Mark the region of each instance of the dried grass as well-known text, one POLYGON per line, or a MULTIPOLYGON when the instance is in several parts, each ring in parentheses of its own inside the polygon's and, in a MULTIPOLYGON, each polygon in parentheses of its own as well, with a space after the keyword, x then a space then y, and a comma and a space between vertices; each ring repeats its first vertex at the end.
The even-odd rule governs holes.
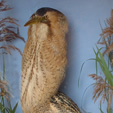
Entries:
MULTIPOLYGON (((4 52, 5 53, 11 54, 11 50, 16 50, 22 55, 21 51, 20 50, 20 49, 13 45, 12 44, 11 42, 15 40, 19 39, 25 42, 23 36, 22 38, 19 34, 19 25, 16 23, 19 21, 14 18, 8 17, 4 17, 6 18, 0 18, 0 45, 1 45, 3 46, 0 46, 0 50, 3 49, 3 53, 0 53, 1 56, 4 52), (3 45, 3 41, 4 42, 6 42, 5 44, 7 45, 3 45)), ((5 99, 9 100, 9 97, 10 95, 8 91, 8 82, 4 80, 1 80, 1 76, 0 79, 0 98, 1 96, 7 98, 5 99)), ((9 6, 5 4, 5 0, 1 0, 0 3, 0 13, 4 13, 2 12, 7 11, 11 9, 12 8, 8 7, 9 6)))
MULTIPOLYGON (((113 50, 113 8, 111 12, 111 16, 108 20, 107 18, 107 24, 108 26, 104 29, 102 29, 102 33, 100 34, 101 38, 102 36, 101 41, 98 42, 98 44, 102 44, 102 45, 106 46, 106 48, 104 52, 103 51, 103 55, 107 54, 109 57, 111 57, 110 54, 113 50)), ((110 58, 111 60, 111 64, 113 64, 113 59, 112 61, 113 58, 110 58)))
POLYGON ((108 19, 107 20, 108 27, 104 29, 102 33, 101 34, 101 35, 103 38, 104 39, 108 37, 111 37, 113 33, 113 9, 111 12, 111 17, 108 19))
MULTIPOLYGON (((94 102, 100 97, 101 98, 100 101, 100 105, 103 101, 104 104, 105 100, 107 100, 108 108, 108 110, 110 110, 112 101, 113 99, 113 86, 112 88, 113 84, 112 86, 113 82, 113 75, 109 69, 108 66, 109 68, 109 62, 107 66, 106 62, 104 58, 105 53, 106 54, 108 55, 108 59, 109 59, 111 63, 111 67, 113 67, 113 9, 111 12, 111 16, 108 20, 107 18, 107 27, 104 29, 102 29, 102 33, 100 34, 101 38, 98 42, 98 44, 100 44, 104 46, 105 48, 104 52, 101 55, 101 51, 100 53, 99 48, 97 54, 94 50, 96 57, 96 62, 98 62, 102 70, 104 75, 105 75, 105 78, 101 78, 103 77, 96 75, 98 74, 90 74, 89 76, 95 80, 94 87, 94 92, 93 96, 94 102), (98 58, 98 53, 101 56, 99 57, 98 58)), ((97 70, 97 67, 96 68, 97 70)))
POLYGON ((100 102, 101 104, 101 102, 105 102, 106 98, 108 101, 108 109, 110 109, 113 95, 113 87, 110 86, 102 77, 97 75, 98 74, 90 74, 89 76, 93 78, 96 82, 94 84, 94 91, 93 98, 95 102, 99 97, 101 97, 100 102))
POLYGON ((0 12, 6 11, 11 9, 12 8, 8 7, 8 5, 5 5, 6 1, 5 0, 1 0, 0 3, 0 12))
MULTIPOLYGON (((19 27, 18 29, 19 25, 17 24, 17 20, 13 18, 9 17, 4 17, 6 18, 1 18, 0 21, 0 43, 5 42, 3 41, 7 42, 7 45, 4 45, 0 47, 0 49, 5 49, 7 53, 11 54, 11 50, 14 49, 12 50, 17 50, 22 56, 22 54, 19 48, 16 47, 10 44, 8 44, 8 43, 13 41, 17 39, 19 39, 25 42, 24 38, 19 35, 19 27)), ((6 4, 5 6, 5 1, 3 0, 1 0, 0 5, 0 12, 7 11, 11 9, 12 8, 9 8, 6 4)))
POLYGON ((9 100, 10 94, 8 91, 8 82, 5 80, 0 80, 0 90, 1 88, 0 92, 0 96, 2 96, 6 98, 8 100, 9 100))

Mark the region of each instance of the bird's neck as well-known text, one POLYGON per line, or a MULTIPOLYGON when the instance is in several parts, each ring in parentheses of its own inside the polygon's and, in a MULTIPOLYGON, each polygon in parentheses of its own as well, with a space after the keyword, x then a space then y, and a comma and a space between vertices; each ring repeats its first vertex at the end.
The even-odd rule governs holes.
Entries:
POLYGON ((41 24, 43 23, 39 24, 34 24, 31 26, 30 26, 29 30, 31 31, 30 34, 28 34, 29 37, 27 38, 31 38, 29 39, 35 42, 43 42, 44 40, 48 40, 52 38, 52 36, 54 36, 61 39, 56 39, 58 40, 64 40, 63 37, 65 37, 65 32, 62 31, 59 27, 59 26, 56 27, 52 25, 51 27, 46 24, 41 24))
POLYGON ((33 36, 31 36, 34 41, 38 40, 38 42, 41 41, 39 42, 46 40, 47 38, 48 30, 48 26, 45 24, 40 24, 36 25, 34 23, 31 27, 31 33, 32 31, 31 35, 33 36))

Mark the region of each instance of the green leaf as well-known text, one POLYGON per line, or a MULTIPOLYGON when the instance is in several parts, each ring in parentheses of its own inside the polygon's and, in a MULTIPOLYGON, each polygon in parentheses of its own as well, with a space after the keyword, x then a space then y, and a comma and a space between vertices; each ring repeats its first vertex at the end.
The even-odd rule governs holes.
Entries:
POLYGON ((101 102, 100 105, 100 112, 103 113, 104 113, 102 110, 101 106, 101 102))
POLYGON ((78 88, 79 86, 80 80, 80 76, 84 65, 86 61, 82 64, 82 66, 81 67, 79 76, 78 81, 78 88))
POLYGON ((9 100, 8 103, 9 107, 8 108, 11 113, 12 109, 11 102, 9 100))
POLYGON ((108 67, 104 59, 102 54, 101 53, 99 48, 97 47, 98 52, 96 53, 94 49, 94 52, 96 56, 96 60, 99 64, 101 68, 101 69, 103 72, 106 78, 106 79, 112 88, 113 84, 113 76, 111 72, 110 72, 108 67))
POLYGON ((5 108, 4 97, 2 95, 2 99, 1 102, 4 109, 3 108, 2 113, 5 113, 5 108))
POLYGON ((92 60, 97 60, 93 58, 91 58, 87 60, 83 62, 83 63, 81 67, 79 76, 78 81, 78 86, 79 88, 80 81, 80 77, 84 66, 87 61, 92 60))
POLYGON ((16 104, 13 109, 9 100, 8 104, 10 106, 8 107, 9 113, 15 113, 18 105, 18 103, 16 103, 16 104))
POLYGON ((12 113, 15 113, 18 105, 18 102, 14 107, 12 111, 12 113))
POLYGON ((5 80, 5 60, 3 55, 3 80, 5 80))
POLYGON ((107 113, 112 113, 112 109, 110 108, 111 109, 107 110, 107 113))

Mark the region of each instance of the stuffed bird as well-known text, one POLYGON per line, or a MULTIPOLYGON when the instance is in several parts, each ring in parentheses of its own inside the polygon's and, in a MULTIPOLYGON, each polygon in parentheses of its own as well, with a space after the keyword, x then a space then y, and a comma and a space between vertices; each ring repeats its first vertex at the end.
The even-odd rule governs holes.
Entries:
POLYGON ((28 37, 23 54, 22 61, 21 83, 21 104, 23 113, 80 113, 80 111, 76 104, 65 95, 63 93, 59 92, 58 91, 60 85, 64 77, 67 61, 66 53, 67 54, 65 37, 67 32, 68 32, 68 23, 66 18, 63 13, 57 10, 52 8, 45 7, 39 9, 32 15, 30 19, 25 25, 25 26, 29 26, 28 33, 28 37))

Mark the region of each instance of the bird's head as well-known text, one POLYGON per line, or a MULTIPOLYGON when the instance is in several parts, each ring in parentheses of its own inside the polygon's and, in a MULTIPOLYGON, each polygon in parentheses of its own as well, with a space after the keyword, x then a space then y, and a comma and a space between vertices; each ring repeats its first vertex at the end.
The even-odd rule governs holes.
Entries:
POLYGON ((27 22, 26 23, 24 26, 29 26, 35 24, 36 25, 38 25, 41 24, 39 25, 43 24, 47 25, 49 28, 54 29, 58 29, 64 32, 65 34, 68 30, 68 23, 66 17, 65 18, 64 14, 57 10, 52 8, 44 7, 45 8, 41 8, 36 11, 31 17, 29 21, 27 22))

